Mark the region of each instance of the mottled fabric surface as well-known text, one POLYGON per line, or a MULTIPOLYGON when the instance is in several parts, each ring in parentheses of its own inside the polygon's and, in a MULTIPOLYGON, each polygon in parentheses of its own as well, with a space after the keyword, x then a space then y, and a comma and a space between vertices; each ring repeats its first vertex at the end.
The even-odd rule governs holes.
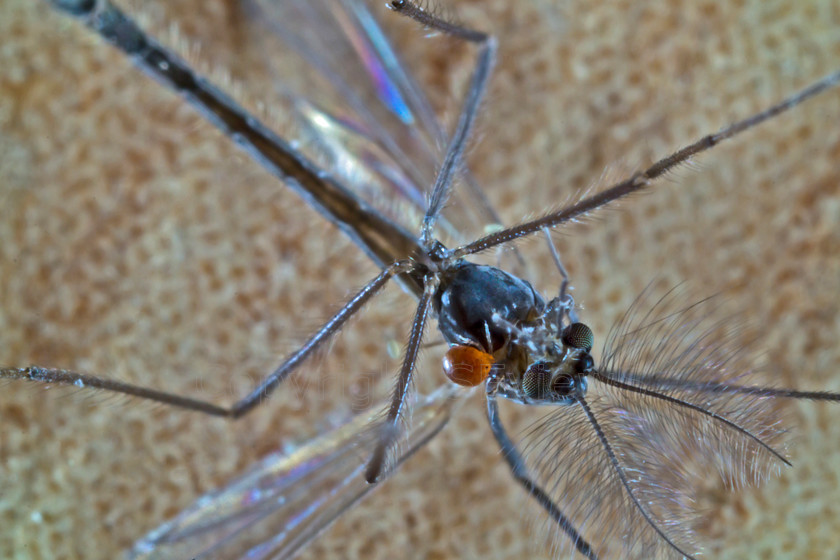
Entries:
MULTIPOLYGON (((154 83, 75 21, 52 11, 46 2, 4 0, 0 24, 0 365, 64 366, 227 404, 244 393, 376 271, 375 266, 334 228, 233 147, 180 100, 154 83)), ((507 223, 556 207, 590 185, 602 186, 709 132, 774 103, 840 66, 840 9, 836 1, 682 2, 487 0, 454 2, 459 20, 499 36, 499 61, 468 155, 471 168, 507 223)), ((677 170, 644 194, 556 236, 582 315, 595 331, 596 353, 609 328, 649 283, 686 284, 701 296, 721 292, 759 338, 766 375, 775 385, 840 391, 840 91, 835 89, 677 170)), ((346 417, 369 385, 384 397, 398 364, 385 350, 389 341, 404 341, 414 301, 394 287, 264 406, 236 424, 111 395, 13 382, 0 384, 0 558, 115 558, 132 542, 272 450, 304 441, 346 417)), ((361 506, 346 515, 304 552, 302 558, 545 558, 550 553, 529 530, 539 511, 508 475, 486 423, 480 394, 469 398, 449 427, 361 506)), ((787 408, 794 466, 759 488, 732 494, 710 474, 699 531, 709 558, 835 559, 840 551, 840 406, 796 402, 787 408)), ((145 7, 146 27, 250 102, 271 96, 271 85, 262 82, 266 53, 249 42, 251 21, 234 3, 211 1, 145 7)), ((452 123, 472 54, 397 18, 376 1, 376 10, 399 32, 399 47, 419 73, 441 118, 452 123)), ((543 242, 520 244, 537 288, 551 295, 559 281, 543 242)), ((427 350, 418 373, 421 388, 440 382, 438 347, 427 350)), ((522 414, 505 406, 506 418, 522 414)))

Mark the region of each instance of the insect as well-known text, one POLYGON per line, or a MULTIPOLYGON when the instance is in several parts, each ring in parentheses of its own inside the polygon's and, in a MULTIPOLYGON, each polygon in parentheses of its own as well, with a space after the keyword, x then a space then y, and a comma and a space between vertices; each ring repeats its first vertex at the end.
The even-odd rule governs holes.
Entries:
MULTIPOLYGON (((630 294, 636 294, 646 282, 650 280, 650 271, 655 268, 660 268, 664 266, 675 266, 670 270, 680 270, 680 265, 671 263, 665 265, 661 262, 665 259, 676 259, 680 261, 679 257, 673 257, 681 252, 692 256, 686 257, 686 260, 692 260, 691 266, 686 263, 684 265, 689 267, 690 274, 694 273, 699 280, 708 280, 709 282, 716 282, 720 285, 721 275, 732 274, 733 276, 729 282, 722 282, 729 287, 738 287, 743 284, 741 288, 745 292, 754 292, 753 297, 762 301, 755 301, 755 312, 760 314, 760 317, 768 317, 769 320, 770 315, 763 315, 763 313, 771 313, 768 311, 766 299, 768 297, 773 297, 772 295, 775 290, 780 290, 780 294, 777 297, 781 298, 779 301, 786 302, 795 299, 788 296, 787 298, 781 296, 785 294, 784 288, 773 283, 773 290, 764 289, 769 287, 762 284, 758 288, 752 282, 757 280, 748 279, 747 276, 751 276, 752 267, 767 267, 772 265, 768 263, 768 258, 748 259, 747 253, 736 253, 738 257, 720 257, 719 251, 721 246, 726 245, 729 250, 729 245, 733 244, 724 242, 730 238, 726 233, 727 230, 723 227, 723 224, 712 218, 711 223, 708 222, 702 225, 703 215, 698 216, 698 221, 701 222, 701 225, 693 225, 690 228, 697 227, 699 232, 696 237, 695 250, 691 251, 682 251, 678 242, 675 248, 668 244, 675 242, 668 238, 675 235, 674 231, 683 232, 687 231, 678 226, 686 227, 685 224, 675 224, 666 220, 664 224, 660 224, 661 229, 658 230, 654 226, 649 243, 642 243, 643 239, 631 241, 625 236, 619 234, 624 233, 624 227, 617 230, 610 230, 608 225, 606 233, 601 233, 602 238, 595 235, 594 239, 590 238, 590 232, 587 231, 586 236, 581 235, 581 239, 574 239, 583 246, 583 254, 586 254, 586 247, 590 247, 588 244, 593 243, 593 246, 602 251, 609 251, 609 247, 615 246, 615 243, 605 242, 611 240, 614 241, 619 238, 620 242, 631 244, 629 248, 636 249, 637 246, 630 243, 639 243, 638 246, 647 250, 649 245, 653 245, 652 240, 666 245, 661 250, 650 257, 652 260, 645 264, 644 260, 647 251, 629 250, 626 252, 608 253, 618 262, 615 263, 616 268, 622 270, 622 282, 628 282, 625 279, 629 273, 630 278, 635 278, 633 281, 637 283, 632 290, 628 288, 630 294), (703 266, 697 266, 697 255, 702 255, 704 257, 703 266), (751 268, 749 264, 744 268, 740 265, 739 257, 748 263, 754 263, 751 268), (714 233, 721 236, 720 238, 714 237, 710 239, 708 236, 713 234, 709 233, 710 230, 719 230, 714 233), (718 266, 708 266, 705 259, 708 259, 712 263, 717 263, 718 266), (657 238, 657 232, 663 239, 657 238), (667 235, 661 232, 664 230, 667 231, 667 235), (728 267, 723 265, 731 265, 728 267), (768 292, 771 296, 768 296, 768 292)), ((746 177, 743 181, 735 181, 737 183, 741 192, 744 188, 743 185, 750 184, 753 181, 757 182, 751 184, 758 184, 774 192, 772 189, 780 174, 786 177, 794 175, 792 168, 799 171, 798 165, 795 168, 785 167, 785 162, 767 162, 768 156, 764 156, 763 160, 760 152, 753 156, 759 159, 755 165, 746 165, 742 152, 740 152, 738 147, 729 148, 731 156, 735 160, 730 167, 721 163, 721 160, 726 161, 727 156, 719 155, 717 152, 707 160, 704 158, 703 163, 711 168, 700 174, 696 177, 689 175, 689 177, 680 177, 679 184, 672 188, 661 189, 654 195, 636 201, 633 201, 633 204, 627 204, 626 214, 619 214, 618 221, 626 220, 633 221, 634 216, 637 221, 648 221, 644 219, 650 217, 645 213, 645 210, 657 219, 665 219, 659 217, 660 214, 670 214, 674 220, 681 221, 683 218, 674 218, 672 214, 663 210, 657 212, 657 204, 665 204, 660 202, 650 202, 650 200, 658 197, 666 197, 666 200, 680 201, 687 198, 695 200, 704 208, 708 208, 711 216, 715 215, 711 208, 715 208, 713 201, 739 195, 738 193, 733 193, 732 180, 723 180, 721 183, 720 191, 711 191, 719 197, 717 199, 714 196, 705 194, 704 189, 711 189, 712 187, 707 187, 708 177, 711 174, 713 176, 722 172, 720 170, 738 169, 745 166, 750 171, 746 174, 750 181, 748 182, 746 177), (781 166, 781 171, 767 171, 767 166, 771 166, 774 164, 781 166), (764 181, 756 177, 756 168, 762 169, 761 176, 766 178, 764 181), (635 204, 641 205, 642 210, 633 211, 630 207, 635 204), (670 195, 662 194, 662 191, 674 191, 670 195), (667 198, 668 196, 673 196, 672 200, 667 198), (769 173, 769 175, 763 175, 763 173, 769 173), (622 218, 622 216, 631 216, 622 218)), ((831 276, 830 271, 832 266, 836 266, 836 261, 833 261, 829 258, 832 254, 830 251, 832 240, 837 240, 826 233, 827 237, 821 237, 821 245, 828 252, 824 255, 826 258, 821 258, 818 265, 814 265, 815 269, 810 277, 807 266, 795 259, 802 258, 799 244, 790 249, 794 255, 786 254, 784 259, 778 259, 790 263, 791 259, 796 265, 788 264, 789 268, 782 268, 780 274, 786 281, 789 276, 793 275, 795 278, 785 282, 784 286, 796 286, 800 277, 805 278, 809 289, 807 290, 809 298, 814 298, 809 308, 808 304, 805 305, 807 309, 811 309, 811 312, 817 315, 812 319, 817 322, 821 327, 820 336, 829 337, 828 340, 835 340, 836 337, 830 338, 828 334, 831 332, 831 322, 836 314, 831 311, 831 304, 836 299, 836 283, 832 283, 831 278, 836 278, 836 275, 831 276), (812 278, 812 282, 806 279, 812 278), (819 301, 820 303, 813 303, 819 301)), ((799 159, 807 159, 811 164, 807 172, 817 175, 814 178, 810 174, 807 179, 799 179, 804 181, 804 184, 817 187, 813 187, 815 190, 808 190, 808 187, 803 187, 805 190, 804 196, 806 203, 811 198, 817 199, 812 201, 813 207, 822 208, 823 212, 829 212, 828 215, 818 213, 814 219, 818 223, 825 223, 827 219, 828 223, 831 223, 831 205, 825 202, 826 199, 830 202, 833 194, 836 197, 836 183, 832 181, 832 177, 836 177, 836 175, 832 175, 833 170, 830 165, 831 159, 827 158, 826 160, 815 160, 818 157, 813 154, 819 151, 816 146, 797 154, 797 158, 792 158, 793 162, 798 162, 799 159), (823 161, 822 167, 818 162, 823 161), (823 190, 819 190, 821 184, 823 190)), ((816 145, 821 149, 826 149, 829 151, 831 146, 837 146, 836 133, 832 136, 832 131, 826 130, 829 127, 823 126, 820 130, 826 131, 822 135, 818 135, 811 128, 802 129, 802 121, 797 119, 805 119, 809 115, 809 111, 816 111, 819 114, 814 120, 817 121, 809 125, 811 127, 816 127, 822 123, 831 120, 826 114, 832 107, 836 107, 836 103, 833 104, 831 101, 822 100, 816 103, 820 109, 801 108, 802 110, 797 112, 796 116, 787 116, 788 122, 797 122, 792 125, 792 133, 788 134, 783 133, 785 132, 783 123, 773 125, 782 127, 780 137, 789 142, 790 138, 797 138, 798 149, 802 149, 803 135, 806 140, 815 137, 819 139, 816 145)), ((657 154, 667 153, 674 145, 681 145, 684 142, 676 141, 672 143, 669 140, 657 139, 655 135, 651 138, 649 129, 659 127, 647 124, 647 128, 642 127, 647 139, 654 145, 645 147, 638 152, 634 152, 634 148, 626 149, 624 153, 616 153, 608 151, 606 153, 611 155, 602 156, 605 162, 597 158, 594 158, 598 162, 590 164, 592 167, 599 168, 596 173, 589 173, 596 176, 608 162, 615 160, 618 157, 626 157, 632 161, 634 157, 641 158, 647 156, 648 153, 644 150, 651 150, 657 154), (669 145, 661 150, 658 149, 657 142, 666 142, 669 145)), ((575 257, 566 257, 567 253, 564 252, 564 259, 573 259, 570 264, 568 261, 568 267, 575 271, 586 269, 587 282, 582 282, 580 279, 575 281, 579 291, 575 294, 580 302, 582 299, 580 292, 583 289, 591 290, 593 294, 597 295, 599 288, 610 294, 609 281, 603 279, 607 277, 605 275, 600 275, 592 267, 593 262, 575 263, 575 257), (605 290, 605 283, 607 286, 605 290)), ((143 407, 138 407, 140 410, 132 410, 134 407, 116 407, 119 412, 118 416, 125 416, 126 418, 120 421, 128 424, 127 430, 125 425, 122 426, 123 430, 115 430, 109 438, 119 440, 126 438, 126 434, 132 433, 132 421, 137 423, 141 417, 148 417, 149 411, 143 409, 143 407)), ((28 412, 24 411, 19 406, 13 406, 13 411, 17 411, 18 417, 23 419, 19 422, 26 425, 26 431, 31 431, 31 424, 29 422, 30 419, 28 415, 41 416, 48 415, 50 418, 45 424, 47 427, 60 426, 61 422, 55 418, 54 403, 47 405, 47 410, 41 412, 41 414, 37 414, 37 404, 35 409, 28 409, 28 412)), ((787 338, 768 340, 768 345, 774 348, 771 354, 774 362, 781 365, 791 358, 787 355, 791 353, 784 349, 789 348, 787 345, 795 344, 791 341, 796 339, 792 334, 787 338)), ((596 301, 596 298, 592 296, 587 296, 583 300, 585 301, 589 316, 601 314, 602 312, 606 318, 601 328, 595 325, 596 332, 606 332, 606 326, 616 318, 614 317, 609 317, 609 309, 599 309, 598 306, 605 306, 606 304, 596 301)), ((73 399, 67 399, 67 402, 62 402, 60 398, 57 402, 67 404, 68 407, 76 406, 75 414, 83 417, 84 422, 77 423, 75 428, 69 428, 72 438, 80 437, 80 434, 87 433, 89 434, 95 431, 95 428, 91 428, 91 424, 88 424, 88 412, 86 409, 84 415, 79 413, 78 402, 73 399)), ((609 107, 613 104, 613 99, 605 94, 601 97, 601 105, 598 104, 598 94, 593 97, 593 92, 590 90, 587 95, 582 95, 580 103, 586 106, 584 100, 592 99, 592 112, 598 114, 609 113, 609 107), (600 107, 602 111, 597 110, 600 107)), ((506 473, 501 468, 496 479, 496 484, 484 483, 481 486, 482 492, 477 492, 478 494, 483 494, 487 488, 492 487, 494 493, 498 492, 500 496, 507 484, 506 473)), ((821 372, 831 372, 830 358, 823 357, 822 351, 824 347, 829 345, 818 345, 819 348, 814 350, 818 355, 813 357, 817 362, 821 364, 821 367, 813 368, 821 372)), ((617 111, 612 118, 619 123, 608 122, 610 131, 614 131, 612 134, 618 135, 619 139, 612 138, 610 134, 605 135, 609 139, 621 144, 621 112, 617 111)), ((533 193, 529 190, 529 197, 531 200, 527 201, 529 204, 534 204, 536 197, 545 196, 545 199, 537 198, 537 200, 551 200, 552 196, 557 196, 556 192, 553 193, 550 190, 546 193, 535 192, 533 193)), ((111 503, 114 496, 119 494, 116 490, 109 492, 99 489, 98 493, 102 497, 98 499, 111 503)), ((785 367, 785 371, 798 371, 802 366, 802 359, 800 353, 795 353, 793 362, 798 367, 785 367)), ((807 328, 807 322, 795 321, 790 323, 790 329, 781 329, 783 333, 797 332, 797 329, 801 329, 804 322, 807 328)), ((459 495, 462 499, 465 491, 465 485, 468 492, 469 487, 467 483, 458 485, 457 492, 453 492, 452 501, 457 501, 459 495)), ((499 165, 499 163, 493 163, 499 159, 491 157, 480 158, 484 160, 489 169, 487 172, 492 174, 495 165, 499 165)), ((264 420, 262 435, 266 435, 269 429, 276 430, 276 421, 264 420)), ((714 128, 725 122, 729 122, 735 115, 731 115, 725 110, 726 115, 717 120, 710 127, 714 128)), ((780 95, 768 96, 770 99, 765 101, 771 101, 781 97, 784 93, 789 93, 792 88, 784 88, 780 84, 777 87, 780 88, 780 95)), ((166 479, 171 481, 177 480, 178 467, 173 464, 172 467, 174 469, 165 476, 170 477, 166 479)), ((779 231, 789 232, 789 222, 785 222, 784 226, 780 226, 779 229, 771 228, 770 231, 780 236, 779 231)), ((538 176, 539 172, 530 167, 524 175, 520 175, 519 181, 530 182, 527 179, 529 176, 528 173, 536 173, 538 176)), ((574 184, 580 184, 580 182, 574 180, 577 174, 574 171, 568 171, 568 181, 565 182, 574 184)), ((564 181, 558 181, 552 173, 547 173, 547 178, 539 182, 550 183, 555 181, 559 184, 564 181)), ((144 457, 148 453, 148 447, 146 445, 138 445, 138 451, 140 457, 144 457)), ((111 423, 114 422, 112 413, 110 416, 106 413, 110 412, 113 413, 113 410, 106 410, 102 422, 111 423)), ((565 166, 574 165, 567 162, 575 162, 575 157, 558 158, 558 161, 563 160, 562 165, 565 166)), ((498 465, 499 462, 492 452, 487 453, 488 463, 498 465)), ((667 118, 662 125, 666 130, 673 130, 670 125, 676 118, 667 118)), ((702 127, 694 134, 685 134, 685 140, 690 140, 706 130, 702 127)), ((217 438, 224 431, 220 428, 219 431, 213 431, 211 434, 204 433, 207 437, 217 438)), ((90 526, 102 527, 101 520, 89 519, 90 526)), ((160 469, 155 469, 154 473, 149 473, 149 480, 161 476, 160 469)), ((755 221, 747 223, 752 225, 752 227, 762 228, 766 226, 763 220, 758 220, 761 224, 756 224, 755 221)), ((748 96, 750 103, 755 103, 755 108, 763 106, 753 97, 753 95, 748 96)), ((155 410, 152 418, 166 417, 166 413, 155 410)), ((97 485, 103 483, 103 477, 97 476, 91 479, 92 484, 95 481, 97 485)), ((36 457, 36 462, 40 452, 40 457, 46 457, 46 451, 40 450, 35 455, 22 455, 36 457)), ((830 384, 828 379, 823 379, 821 382, 813 385, 824 387, 830 384)), ((238 428, 236 431, 236 436, 241 438, 248 428, 253 426, 246 426, 241 433, 238 428)), ((8 396, 9 401, 4 397, 3 402, 20 402, 13 399, 17 395, 12 394, 8 396)), ((478 435, 464 434, 459 432, 458 436, 465 438, 468 442, 470 437, 476 437, 478 435)), ((131 525, 125 517, 119 517, 120 525, 131 525)), ((274 419, 282 417, 285 427, 288 424, 288 415, 275 416, 274 419)), ((819 37, 819 33, 809 34, 807 43, 814 40, 814 37, 819 37)), ((779 195, 784 200, 783 194, 789 192, 789 188, 782 187, 779 195)), ((749 195, 749 192, 743 193, 745 200, 752 202, 755 200, 749 195)), ((110 369, 109 367, 91 367, 90 370, 101 371, 110 369)), ((739 103, 744 103, 744 98, 740 95, 734 95, 733 100, 737 99, 739 103)), ((624 90, 617 91, 607 88, 607 93, 612 92, 614 95, 620 95, 624 90)), ((595 146, 591 151, 596 152, 606 149, 601 145, 595 146)), ((38 438, 38 444, 42 445, 49 440, 46 437, 38 438)), ((738 221, 737 219, 726 220, 726 225, 729 227, 737 227, 729 225, 738 221)), ((675 113, 677 116, 684 116, 684 114, 691 114, 687 111, 679 111, 678 109, 675 113)), ((770 253, 773 257, 777 257, 777 253, 780 247, 774 246, 774 250, 770 253)), ((141 277, 143 287, 148 286, 148 278, 141 277)), ((745 146, 754 147, 756 144, 754 141, 746 141, 745 146)), ((618 306, 619 309, 627 309, 627 300, 622 301, 623 305, 618 306)), ((99 455, 110 455, 106 448, 99 451, 99 455)), ((629 139, 635 140, 635 136, 631 134, 625 137, 625 142, 629 142, 629 139)), ((723 205, 729 209, 739 205, 733 205, 730 201, 723 205)), ((528 21, 527 16, 517 12, 518 16, 525 21, 528 21)), ((440 497, 436 499, 430 498, 428 502, 438 504, 440 497)), ((734 549, 732 547, 723 547, 724 550, 731 554, 734 549)), ((584 150, 571 150, 570 154, 584 153, 584 150)), ((135 455, 135 460, 124 460, 129 463, 138 462, 138 455, 135 455)), ((237 356, 234 365, 239 365, 238 361, 241 361, 242 355, 237 356)), ((76 500, 77 503, 86 503, 88 500, 80 498, 76 500)), ((83 497, 98 494, 92 491, 84 494, 83 497)), ((547 26, 551 23, 550 17, 545 19, 544 24, 547 26)), ((590 131, 589 134, 594 138, 601 138, 601 136, 595 136, 595 132, 590 131)), ((828 445, 823 439, 818 440, 821 446, 828 445)), ((20 271, 19 260, 15 263, 16 271, 20 271)), ((539 146, 539 138, 528 140, 537 144, 539 146)), ((112 355, 114 353, 113 344, 107 352, 112 355)), ((718 22, 717 18, 723 17, 721 13, 711 19, 718 22)), ((488 526, 497 527, 498 523, 488 522, 488 526)), ((646 14, 636 15, 640 22, 646 14)), ((30 317, 37 317, 37 313, 33 313, 32 309, 29 310, 31 314, 30 317)), ((615 217, 613 215, 608 215, 607 223, 615 217)), ((33 400, 32 391, 29 391, 30 396, 28 402, 33 400)), ((527 27, 532 30, 536 24, 532 23, 527 27)), ((780 303, 776 305, 782 306, 783 309, 787 310, 787 306, 780 303)), ((829 52, 833 48, 836 49, 836 45, 827 47, 829 52)), ((798 450, 795 456, 797 460, 801 456, 798 450)), ((443 520, 438 522, 441 523, 441 527, 447 525, 443 520)), ((586 82, 587 78, 578 78, 581 82, 586 82)), ((121 360, 113 357, 109 359, 117 362, 121 360)), ((796 288, 787 288, 794 291, 792 293, 798 293, 796 288)), ((820 73, 815 71, 814 75, 808 75, 812 78, 820 73)), ((86 468, 89 465, 90 461, 83 462, 86 468)), ((421 542, 425 540, 422 537, 415 537, 421 542)), ((626 92, 624 95, 630 95, 632 97, 632 91, 626 92)), ((695 109, 697 104, 687 104, 695 109)), ((553 90, 549 93, 553 96, 557 93, 553 90)), ((747 154, 755 154, 755 152, 747 150, 747 154)), ((140 166, 141 172, 146 172, 143 166, 140 166)), ((816 337, 810 337, 809 342, 815 340, 816 337)), ((48 351, 57 352, 58 350, 51 348, 48 351)), ((109 437, 106 434, 104 438, 107 443, 109 437)), ((444 476, 444 480, 449 481, 451 478, 444 476)), ((114 242, 119 245, 119 239, 115 239, 114 242)), ((336 297, 330 299, 338 301, 340 298, 336 297)), ((462 554, 470 556, 469 552, 463 552, 462 554)), ((598 260, 594 256, 591 257, 592 261, 598 260)), ((758 33, 751 27, 749 31, 758 33)), ((552 145, 552 149, 562 149, 552 145)), ((825 453, 825 449, 821 447, 821 453, 825 453)), ((119 468, 106 469, 106 470, 119 470, 119 468)), ((685 277, 685 274, 680 274, 679 278, 685 277)), ((138 286, 138 290, 142 292, 143 288, 138 286)), ((78 547, 86 546, 81 542, 78 547)), ((184 441, 189 441, 188 437, 184 437, 184 441)), ((25 469, 29 473, 33 468, 25 469)), ((541 98, 537 94, 534 94, 537 99, 541 98)), ((27 391, 22 389, 21 392, 25 393, 23 399, 27 391)), ((341 541, 343 546, 346 546, 346 542, 341 541)), ((499 140, 504 146, 503 138, 499 140)), ((484 441, 482 449, 488 442, 484 441)), ((504 81, 504 77, 496 79, 504 81)), ((611 296, 620 300, 619 296, 611 296)), ((789 317, 784 318, 789 321, 792 320, 789 317)), ((218 369, 226 369, 217 365, 218 369)), ((48 464, 54 464, 54 462, 47 461, 48 464)), ((124 463, 120 463, 120 467, 124 467, 124 463)), ((108 409, 108 406, 103 406, 102 408, 108 409)), ((97 426, 94 419, 93 426, 97 426)), ((471 457, 471 461, 475 460, 475 457, 471 457)), ((448 445, 445 442, 439 445, 448 445)), ((690 88, 686 86, 686 90, 678 90, 685 91, 690 88)), ((806 78, 803 83, 809 81, 806 78)), ((55 461, 55 463, 61 463, 61 461, 55 461)), ((82 512, 74 512, 84 515, 82 512)), ((418 534, 422 534, 422 528, 418 534)), ((627 148, 626 144, 621 147, 627 148)), ((787 165, 793 165, 793 163, 788 163, 787 165)), ((142 370, 149 366, 140 368, 142 370)), ((223 467, 212 467, 212 468, 223 468, 223 467)), ((80 517, 82 523, 84 518, 80 517)), ((615 68, 618 68, 620 65, 616 65, 615 68)), ((672 97, 679 97, 677 94, 672 97)), ((661 223, 655 220, 650 221, 661 223)), ((627 228, 631 229, 628 223, 627 228)), ((591 229, 598 229, 593 226, 591 229)), ((223 428, 228 431, 230 428, 223 428)), ((70 486, 77 486, 71 483, 70 486)), ((661 106, 656 108, 661 110, 661 106)), ((738 234, 733 234, 737 238, 738 234)), ((548 277, 551 273, 546 273, 548 277)), ((575 276, 575 278, 580 278, 580 276, 575 276)), ((611 298, 601 298, 602 300, 611 298)), ((272 439, 272 444, 276 439, 272 439)), ((540 207, 538 202, 535 204, 540 207)), ((750 205, 746 204, 744 206, 747 207, 750 205)), ((484 436, 488 435, 485 431, 484 436)), ((409 484, 408 480, 404 483, 409 484)), ((149 484, 143 485, 144 488, 149 484)), ((79 551, 85 550, 78 548, 79 551)), ((109 68, 109 71, 112 71, 112 68, 109 68)), ((334 261, 329 262, 332 265, 334 261)), ((326 295, 323 298, 328 299, 326 295)), ((802 385, 805 385, 804 379, 802 385)), ((189 476, 183 478, 189 479, 189 476)), ((431 530, 434 531, 434 525, 431 530)), ((136 533, 130 536, 136 536, 136 533)), ((441 539, 446 542, 447 539, 441 539)), ((729 34, 728 37, 734 36, 729 34)), ((707 94, 703 98, 707 98, 707 94)), ((762 137, 763 133, 759 133, 762 137)), ((630 29, 626 26, 625 29, 630 29)), ((125 71, 130 74, 130 71, 125 71)), ((732 72, 727 72, 728 75, 732 72)), ((742 90, 739 93, 744 93, 742 90)), ((688 235, 684 232, 683 235, 688 235)), ((671 272, 676 275, 676 272, 671 272)), ((222 444, 219 447, 224 447, 222 444)), ((407 522, 410 525, 413 523, 407 522)), ((440 546, 445 546, 441 543, 440 546)), ((503 135, 504 132, 499 133, 503 135)), ((808 229, 807 226, 803 228, 808 229)), ((108 360, 109 358, 102 358, 108 360)), ((256 420, 250 422, 257 422, 256 420)), ((628 14, 622 14, 624 16, 628 14)), ((585 17, 581 16, 585 20, 585 17)), ((696 81, 693 82, 696 85, 696 81)), ((734 171, 730 171, 732 174, 734 171)), ((679 204, 675 202, 673 204, 679 204)), ((296 263, 302 265, 302 263, 296 263)), ((97 346, 95 343, 93 346, 97 346)), ((827 373, 823 374, 827 376, 827 373)), ((383 500, 387 498, 381 498, 383 500)))

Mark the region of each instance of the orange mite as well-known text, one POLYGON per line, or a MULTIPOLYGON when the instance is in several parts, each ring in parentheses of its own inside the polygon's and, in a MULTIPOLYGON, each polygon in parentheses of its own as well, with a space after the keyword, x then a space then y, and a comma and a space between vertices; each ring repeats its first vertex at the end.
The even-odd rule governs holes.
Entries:
POLYGON ((446 353, 443 359, 443 369, 446 376, 453 382, 459 385, 471 387, 479 385, 489 376, 493 362, 493 356, 471 346, 457 345, 450 348, 446 353))

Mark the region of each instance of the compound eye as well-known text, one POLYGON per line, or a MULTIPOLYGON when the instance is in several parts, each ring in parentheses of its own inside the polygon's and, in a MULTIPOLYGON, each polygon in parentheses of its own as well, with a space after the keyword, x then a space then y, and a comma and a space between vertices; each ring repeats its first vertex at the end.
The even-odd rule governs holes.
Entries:
POLYGON ((582 349, 587 351, 591 350, 594 340, 594 335, 591 329, 586 325, 582 323, 573 323, 564 330, 562 337, 562 342, 567 346, 578 349, 582 349))
POLYGON ((530 365, 523 376, 522 385, 523 391, 528 398, 535 399, 543 399, 549 394, 551 387, 551 375, 545 363, 538 362, 530 365))
POLYGON ((493 362, 493 356, 473 347, 462 345, 455 345, 448 350, 443 359, 443 369, 446 376, 454 383, 462 386, 471 387, 479 385, 489 376, 493 362))
POLYGON ((566 396, 572 393, 575 388, 575 379, 573 376, 566 374, 561 374, 554 379, 551 385, 552 391, 555 395, 566 396))

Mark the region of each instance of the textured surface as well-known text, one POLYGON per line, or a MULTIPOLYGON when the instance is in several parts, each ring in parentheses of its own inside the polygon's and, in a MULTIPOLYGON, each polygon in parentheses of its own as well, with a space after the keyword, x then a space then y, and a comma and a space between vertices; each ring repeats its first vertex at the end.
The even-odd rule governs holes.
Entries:
MULTIPOLYGON (((0 364, 72 367, 226 403, 245 390, 375 270, 347 241, 244 157, 192 112, 74 22, 28 0, 3 0, 0 27, 0 364)), ((457 3, 460 19, 500 36, 500 61, 470 156, 472 167, 508 222, 556 205, 576 190, 631 170, 733 120, 751 114, 838 67, 840 59, 840 12, 835 1, 670 2, 666 3, 490 0, 457 3)), ((763 337, 768 372, 779 385, 840 390, 840 91, 835 90, 679 170, 658 187, 560 238, 560 247, 588 321, 599 338, 654 276, 674 284, 685 280, 702 293, 725 292, 763 337)), ((139 537, 270 450, 312 435, 346 412, 355 379, 387 380, 395 365, 385 357, 384 341, 401 338, 412 301, 393 289, 306 373, 328 381, 288 392, 236 425, 105 395, 3 383, 0 404, 0 558, 112 558, 139 537)), ((530 507, 496 454, 478 397, 462 409, 454 424, 373 497, 320 538, 304 558, 507 558, 547 553, 529 544, 530 507)), ((805 403, 791 406, 794 468, 759 489, 732 495, 710 480, 706 520, 701 529, 713 558, 838 558, 840 552, 840 409, 805 403)), ((248 51, 234 58, 230 48, 247 40, 246 21, 230 3, 178 2, 180 12, 150 11, 150 30, 161 36, 175 20, 183 45, 201 45, 199 61, 234 73, 252 97, 260 98, 259 86, 250 84, 248 51)), ((461 83, 469 67, 417 31, 402 34, 403 46, 436 53, 423 64, 438 107, 450 118, 458 106, 450 85, 461 83)), ((557 280, 541 243, 523 244, 541 290, 555 290, 557 280)), ((432 350, 423 375, 438 376, 432 350)))

